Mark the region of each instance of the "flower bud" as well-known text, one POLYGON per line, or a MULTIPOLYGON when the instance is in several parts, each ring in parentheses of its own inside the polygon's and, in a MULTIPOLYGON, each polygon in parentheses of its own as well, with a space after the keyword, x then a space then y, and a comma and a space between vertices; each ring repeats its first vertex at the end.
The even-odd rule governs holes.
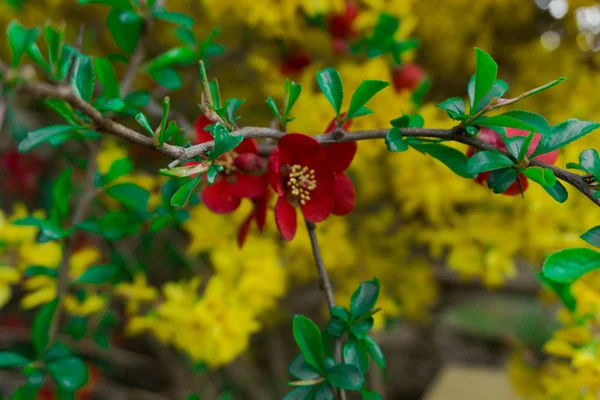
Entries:
POLYGON ((266 163, 264 159, 258 155, 253 153, 244 153, 236 156, 233 160, 234 164, 241 172, 254 175, 259 175, 265 172, 266 167, 266 163))

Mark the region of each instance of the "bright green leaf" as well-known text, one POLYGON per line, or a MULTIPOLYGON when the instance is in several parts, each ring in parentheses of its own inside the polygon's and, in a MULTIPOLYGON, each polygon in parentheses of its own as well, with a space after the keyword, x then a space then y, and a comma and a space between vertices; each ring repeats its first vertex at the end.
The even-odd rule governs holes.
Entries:
POLYGON ((106 5, 119 10, 129 10, 133 9, 132 5, 130 0, 78 0, 78 4, 101 4, 106 5))
POLYGON ((536 273, 536 276, 542 285, 548 289, 554 292, 568 309, 573 312, 576 308, 576 300, 571 292, 571 283, 559 283, 551 280, 547 278, 541 273, 536 273))
POLYGON ((457 97, 452 97, 454 98, 449 98, 442 102, 436 106, 442 109, 447 113, 449 117, 456 120, 457 119, 465 114, 465 103, 464 99, 457 97))
POLYGON ((63 141, 71 137, 73 133, 79 130, 81 128, 68 125, 52 125, 28 133, 26 137, 18 145, 19 152, 26 153, 32 150, 41 144, 59 138, 63 141))
POLYGON ((359 370, 354 365, 346 364, 340 364, 333 367, 327 374, 327 380, 335 387, 348 390, 360 390, 365 381, 363 376, 359 370))
POLYGON ((269 97, 268 97, 266 101, 267 104, 272 111, 275 116, 276 116, 277 120, 282 121, 282 119, 281 115, 273 98, 269 97))
POLYGON ((550 255, 544 262, 542 270, 545 277, 556 282, 565 283, 573 282, 588 272, 600 268, 600 253, 586 248, 572 248, 558 251, 550 255))
POLYGON ((59 298, 56 298, 39 309, 34 319, 32 331, 32 343, 37 355, 40 356, 45 352, 49 342, 49 330, 57 307, 59 302, 59 298))
POLYGON ((238 135, 232 136, 228 129, 220 123, 215 123, 211 128, 211 133, 214 139, 215 144, 214 149, 206 153, 209 158, 213 160, 217 158, 221 155, 234 149, 243 141, 243 136, 238 135))
POLYGON ((62 48, 64 36, 64 29, 56 30, 52 27, 50 25, 46 25, 44 29, 44 36, 48 49, 48 53, 49 61, 51 66, 56 66, 60 59, 61 55, 62 48))
POLYGON ((135 184, 127 182, 128 183, 120 183, 106 189, 106 194, 121 202, 125 207, 143 214, 147 208, 150 195, 148 191, 135 184))
POLYGON ((117 80, 115 71, 113 67, 109 61, 105 58, 97 57, 94 61, 96 75, 102 86, 104 96, 109 99, 119 98, 120 94, 119 85, 117 80))
POLYGON ((144 69, 149 70, 153 70, 176 66, 186 66, 195 63, 198 59, 198 55, 195 49, 189 46, 184 46, 180 47, 172 48, 149 61, 144 65, 144 69))
POLYGON ((124 100, 126 104, 140 108, 148 105, 150 100, 150 96, 149 92, 145 91, 137 91, 129 94, 125 96, 124 100))
POLYGON ((147 118, 144 113, 139 112, 135 117, 136 121, 143 127, 150 136, 150 137, 154 137, 154 131, 150 125, 150 124, 147 118))
POLYGON ((568 193, 564 186, 562 185, 560 181, 557 180, 554 186, 550 187, 542 186, 543 189, 558 202, 562 203, 566 201, 568 197, 568 193))
POLYGON ((532 112, 521 110, 514 110, 501 114, 521 121, 530 127, 535 129, 534 131, 543 135, 552 135, 552 129, 550 125, 544 117, 538 114, 532 112))
POLYGON ((600 126, 598 123, 589 121, 582 121, 575 119, 570 119, 552 127, 552 134, 550 135, 543 136, 534 153, 529 156, 534 157, 538 155, 547 153, 560 148, 588 134, 600 126))
POLYGON ((125 10, 120 10, 115 8, 109 12, 107 19, 106 24, 113 38, 118 46, 124 51, 131 54, 135 49, 143 29, 143 20, 141 17, 135 18, 136 14, 131 11, 125 10))
POLYGON ((175 207, 184 207, 189 200, 192 193, 195 188, 199 183, 202 177, 202 174, 198 174, 197 176, 192 179, 188 181, 178 189, 176 193, 172 196, 170 204, 175 207))
POLYGON ((39 31, 37 28, 27 29, 21 26, 18 22, 12 21, 7 28, 7 34, 8 40, 12 53, 12 66, 13 68, 18 66, 22 56, 31 45, 35 43, 39 35, 39 31))
POLYGON ((362 388, 360 392, 361 394, 361 399, 364 400, 384 400, 382 396, 378 393, 377 392, 362 388))
POLYGON ((313 400, 335 400, 333 390, 330 384, 326 382, 322 382, 318 387, 315 392, 313 396, 313 400))
POLYGON ((24 272, 24 276, 28 277, 35 276, 48 276, 53 278, 57 278, 58 276, 58 270, 56 269, 51 268, 42 266, 29 266, 24 272))
POLYGON ((556 178, 554 174, 551 169, 535 167, 531 167, 523 170, 523 174, 530 179, 539 184, 546 187, 553 187, 556 182, 556 178))
POLYGON ((474 174, 493 170, 513 166, 514 162, 509 157, 502 153, 495 151, 490 151, 487 150, 483 151, 479 151, 469 158, 467 165, 467 169, 469 173, 474 174))
MULTIPOLYGON (((284 113, 283 118, 287 120, 290 112, 300 95, 302 90, 302 86, 301 85, 289 80, 286 80, 286 95, 284 105, 284 113)), ((276 115, 280 114, 277 110, 276 115)), ((273 109, 271 105, 269 106, 273 109)))
POLYGON ((151 14, 154 18, 174 23, 182 26, 187 29, 191 29, 194 23, 194 19, 186 14, 175 12, 169 12, 161 8, 152 12, 151 14))
POLYGON ((408 149, 408 145, 403 139, 400 129, 396 127, 392 127, 388 132, 386 136, 385 141, 388 151, 393 152, 400 152, 404 151, 408 149))
POLYGON ((87 102, 91 100, 94 91, 95 83, 95 78, 93 64, 93 57, 80 54, 76 56, 72 71, 73 71, 70 84, 75 94, 87 102))
POLYGON ((465 154, 454 148, 453 148, 439 144, 431 143, 425 143, 411 142, 410 145, 418 151, 428 154, 443 163, 455 173, 460 176, 466 178, 473 178, 477 175, 470 172, 467 167, 468 163, 468 159, 465 154))
POLYGON ((350 364, 354 366, 359 369, 363 376, 368 372, 369 366, 369 361, 368 354, 367 350, 362 341, 355 339, 349 339, 345 344, 343 348, 343 357, 344 363, 350 364))
POLYGON ((321 334, 320 330, 315 323, 306 317, 299 315, 295 315, 293 321, 293 335, 296 342, 307 363, 321 373, 323 373, 323 367, 322 367, 325 356, 321 334))
POLYGON ((54 381, 59 388, 69 391, 74 391, 82 387, 87 383, 88 377, 88 371, 84 362, 80 358, 73 356, 65 358, 48 363, 47 368, 54 381))
POLYGON ((72 189, 72 168, 66 168, 57 179, 54 184, 52 193, 53 199, 53 207, 57 210, 59 219, 60 220, 64 219, 68 215, 69 205, 72 189))
POLYGON ((21 367, 26 365, 31 361, 17 353, 10 351, 0 351, 0 368, 8 368, 21 367))
POLYGON ((320 373, 307 363, 301 352, 296 357, 290 364, 288 370, 291 375, 298 379, 303 380, 308 380, 317 379, 320 375, 320 373))
POLYGON ((314 386, 300 386, 287 393, 282 400, 313 400, 313 392, 314 386))
POLYGON ((81 284, 100 284, 109 283, 113 278, 117 272, 118 268, 115 264, 105 264, 103 265, 96 265, 89 268, 80 275, 74 282, 81 284))
POLYGON ((359 86, 354 93, 351 100, 348 112, 347 119, 351 119, 355 117, 358 111, 376 94, 380 91, 389 86, 389 82, 374 80, 364 80, 359 86))
POLYGON ((358 289, 353 294, 351 298, 350 313, 352 320, 355 320, 370 312, 374 307, 378 299, 380 287, 379 281, 376 278, 372 281, 367 281, 360 284, 358 289))
POLYGON ((344 93, 343 92, 343 86, 341 78, 338 71, 335 69, 331 67, 318 71, 316 75, 318 85, 335 110, 337 116, 339 117, 342 105, 344 93))
POLYGON ((180 76, 178 72, 171 68, 161 68, 159 69, 154 69, 148 70, 148 73, 153 80, 160 85, 170 90, 176 90, 182 87, 182 81, 180 76))
POLYGON ((474 101, 471 105, 471 113, 489 91, 491 90, 495 83, 498 70, 498 66, 491 56, 483 50, 476 48, 476 64, 475 85, 473 101, 474 101))
POLYGON ((350 320, 350 315, 349 313, 344 307, 340 306, 335 306, 330 309, 330 313, 332 317, 335 317, 340 319, 341 320, 346 322, 350 320))

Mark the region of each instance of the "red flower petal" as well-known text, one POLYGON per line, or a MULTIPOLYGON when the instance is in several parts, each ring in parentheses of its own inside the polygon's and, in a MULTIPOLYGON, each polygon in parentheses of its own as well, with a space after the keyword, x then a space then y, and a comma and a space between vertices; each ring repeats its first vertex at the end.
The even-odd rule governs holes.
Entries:
POLYGON ((309 136, 296 133, 291 133, 283 136, 280 140, 278 145, 279 151, 279 160, 280 166, 286 164, 292 165, 296 164, 307 165, 301 161, 307 158, 312 158, 316 156, 322 156, 323 148, 316 140, 309 136))
POLYGON ((209 131, 205 130, 205 127, 213 123, 213 122, 206 117, 207 116, 202 115, 195 120, 194 125, 196 140, 196 144, 199 144, 207 142, 213 141, 213 138, 209 131))
POLYGON ((240 248, 242 248, 248 235, 252 220, 254 219, 254 213, 251 213, 242 224, 238 233, 237 240, 239 249, 240 248))
POLYGON ((327 158, 334 172, 344 172, 350 165, 356 153, 357 149, 357 142, 343 142, 325 146, 327 158))
POLYGON ((259 231, 262 232, 264 228, 266 221, 268 202, 270 197, 270 193, 268 189, 264 192, 264 195, 252 200, 255 202, 255 217, 259 231))
POLYGON ((245 139, 235 148, 235 152, 239 154, 247 153, 251 153, 258 154, 258 147, 254 139, 245 139))
POLYGON ((277 203, 275 207, 275 214, 277 226, 282 236, 286 241, 290 241, 294 238, 296 231, 297 227, 297 223, 296 212, 295 208, 290 204, 285 196, 278 197, 277 203))
POLYGON ((335 191, 335 195, 333 209, 333 214, 338 215, 345 215, 351 212, 355 205, 355 191, 352 180, 344 173, 336 173, 335 191))
POLYGON ((311 222, 316 223, 324 221, 331 213, 333 209, 333 205, 335 194, 335 175, 326 162, 325 164, 310 166, 315 169, 315 178, 317 182, 317 185, 314 191, 310 192, 310 199, 301 207, 304 217, 311 222))
POLYGON ((266 175, 257 176, 236 172, 235 175, 235 183, 231 184, 232 188, 232 194, 237 197, 244 198, 255 198, 261 196, 265 191, 268 184, 266 175))
POLYGON ((281 163, 280 162, 280 154, 279 147, 276 147, 272 153, 269 159, 268 166, 268 171, 267 171, 269 183, 276 193, 280 196, 284 194, 280 172, 281 163))
POLYGON ((232 212, 238 208, 241 202, 241 199, 233 194, 232 187, 225 179, 218 177, 212 186, 205 186, 201 194, 202 201, 209 209, 215 213, 222 214, 226 214, 232 212))

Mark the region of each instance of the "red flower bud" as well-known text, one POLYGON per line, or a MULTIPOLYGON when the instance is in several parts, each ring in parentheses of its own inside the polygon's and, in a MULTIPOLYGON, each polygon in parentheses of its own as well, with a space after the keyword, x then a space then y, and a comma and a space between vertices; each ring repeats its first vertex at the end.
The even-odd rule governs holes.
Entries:
POLYGON ((407 63, 400 66, 393 71, 393 85, 397 93, 399 93, 405 90, 413 91, 416 90, 426 77, 424 70, 419 65, 411 63, 407 63))
POLYGON ((256 154, 252 153, 244 153, 236 156, 233 161, 235 165, 241 172, 254 175, 260 175, 264 173, 266 169, 266 162, 263 158, 256 154))

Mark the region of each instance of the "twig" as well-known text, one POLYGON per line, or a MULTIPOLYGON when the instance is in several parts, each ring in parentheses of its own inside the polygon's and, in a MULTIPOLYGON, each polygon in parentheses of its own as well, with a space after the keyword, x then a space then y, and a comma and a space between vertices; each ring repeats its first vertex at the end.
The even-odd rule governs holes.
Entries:
MULTIPOLYGON (((316 233, 316 225, 306 219, 305 221, 311 244, 313 254, 319 277, 321 290, 324 292, 326 300, 329 310, 335 306, 333 290, 330 280, 323 261, 316 233)), ((340 338, 336 338, 334 343, 335 351, 335 358, 337 362, 342 362, 342 344, 340 338)), ((342 389, 338 389, 338 397, 342 400, 346 400, 346 392, 342 389)))

